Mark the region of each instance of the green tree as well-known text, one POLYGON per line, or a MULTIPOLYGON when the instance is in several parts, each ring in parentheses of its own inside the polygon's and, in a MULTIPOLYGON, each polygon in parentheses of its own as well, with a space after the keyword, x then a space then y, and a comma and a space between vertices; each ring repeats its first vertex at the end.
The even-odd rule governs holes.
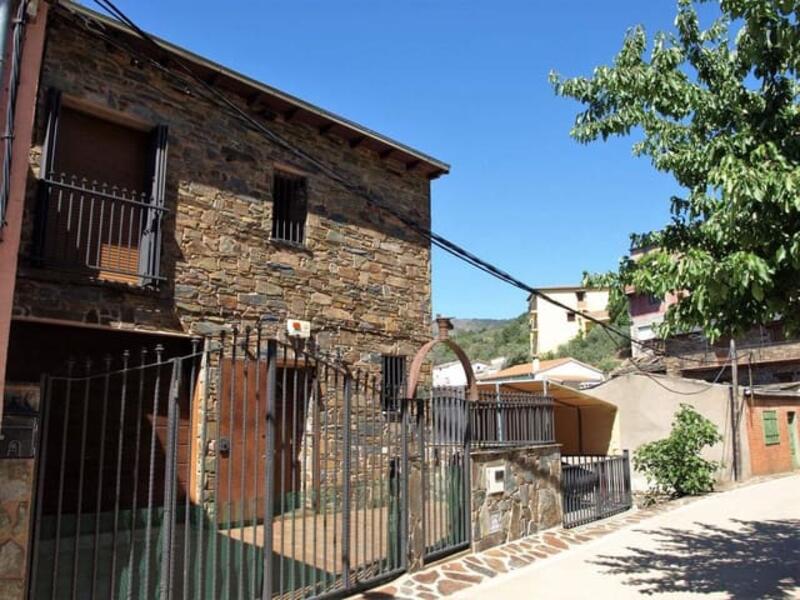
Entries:
POLYGON ((644 473, 653 491, 678 496, 701 494, 712 490, 714 483, 714 473, 718 467, 718 462, 705 459, 700 455, 703 449, 722 440, 717 427, 709 420, 698 413, 689 404, 682 404, 675 415, 670 434, 667 438, 642 445, 634 452, 633 463, 635 468, 644 473))
POLYGON ((631 237, 635 245, 652 249, 638 260, 622 258, 616 285, 633 285, 639 292, 661 296, 675 291, 681 299, 668 311, 661 333, 665 335, 699 327, 712 341, 723 335, 735 335, 781 316, 790 333, 800 330, 800 122, 798 70, 800 63, 800 0, 720 0, 720 16, 706 28, 701 27, 696 8, 701 1, 678 0, 674 33, 658 33, 649 46, 643 27, 630 29, 612 65, 596 67, 591 77, 564 78, 550 74, 556 93, 582 103, 586 109, 577 116, 571 135, 582 143, 641 133, 642 138, 633 145, 635 155, 648 157, 656 169, 671 174, 686 193, 671 199, 672 220, 661 230, 631 237))

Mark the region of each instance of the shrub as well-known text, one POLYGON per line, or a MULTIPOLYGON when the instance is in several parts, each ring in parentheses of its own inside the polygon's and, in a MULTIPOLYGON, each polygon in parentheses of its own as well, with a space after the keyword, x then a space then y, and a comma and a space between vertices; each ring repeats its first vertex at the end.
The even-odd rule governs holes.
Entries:
POLYGON ((678 496, 701 494, 713 490, 714 482, 714 473, 719 466, 717 462, 702 458, 700 454, 703 449, 722 440, 717 427, 687 404, 681 404, 675 415, 670 434, 667 438, 642 445, 634 452, 633 463, 635 468, 644 473, 653 492, 678 496))

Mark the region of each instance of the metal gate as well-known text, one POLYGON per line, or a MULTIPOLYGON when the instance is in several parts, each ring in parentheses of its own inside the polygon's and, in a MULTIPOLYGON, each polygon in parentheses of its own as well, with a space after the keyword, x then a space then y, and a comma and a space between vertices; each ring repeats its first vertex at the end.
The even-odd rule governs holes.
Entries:
POLYGON ((563 524, 565 528, 574 527, 609 517, 631 508, 632 504, 629 455, 627 450, 620 456, 588 455, 562 455, 562 488, 563 524))
MULTIPOLYGON (((216 599, 289 597, 307 598, 350 593, 396 575, 406 568, 406 521, 407 407, 400 402, 400 415, 388 414, 382 401, 379 374, 350 370, 338 361, 309 350, 263 338, 259 327, 240 333, 197 341, 193 354, 166 359, 161 349, 98 364, 70 365, 66 374, 45 377, 42 451, 39 466, 30 598, 216 599)), ((452 462, 455 453, 442 452, 452 462)))
POLYGON ((421 459, 423 506, 422 524, 425 543, 423 561, 428 562, 468 547, 470 542, 470 475, 468 423, 468 405, 464 388, 442 388, 433 388, 430 394, 416 401, 419 453, 421 459))

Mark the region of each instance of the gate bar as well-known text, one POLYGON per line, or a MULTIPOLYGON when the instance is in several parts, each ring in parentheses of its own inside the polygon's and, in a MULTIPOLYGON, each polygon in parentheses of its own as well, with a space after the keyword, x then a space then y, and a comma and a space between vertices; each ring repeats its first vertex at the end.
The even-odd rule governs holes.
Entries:
POLYGON ((342 564, 344 589, 347 590, 351 587, 350 574, 350 495, 351 454, 351 430, 350 426, 351 418, 351 406, 352 380, 349 372, 344 375, 344 402, 343 425, 343 464, 344 474, 343 478, 342 537, 342 564))
POLYGON ((270 600, 272 596, 273 584, 272 562, 274 505, 273 490, 275 467, 273 458, 275 447, 275 400, 277 379, 276 375, 277 345, 276 340, 268 340, 267 345, 266 434, 265 487, 264 543, 264 570, 261 600, 270 600))

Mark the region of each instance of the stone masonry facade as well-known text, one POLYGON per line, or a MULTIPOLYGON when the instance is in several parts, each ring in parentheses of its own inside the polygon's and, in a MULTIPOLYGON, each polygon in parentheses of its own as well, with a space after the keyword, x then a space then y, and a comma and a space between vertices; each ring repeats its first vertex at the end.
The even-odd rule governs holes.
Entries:
MULTIPOLYGON (((51 17, 41 79, 35 145, 31 151, 31 175, 14 309, 15 316, 101 324, 117 328, 205 334, 230 324, 251 322, 263 315, 310 320, 321 347, 338 347, 348 362, 375 362, 375 352, 410 355, 430 337, 430 245, 323 174, 314 174, 295 157, 211 103, 191 95, 168 74, 132 60, 128 54, 107 44, 58 10, 51 17), (37 268, 24 260, 31 252, 36 187, 49 88, 58 88, 70 101, 143 122, 169 126, 166 187, 167 218, 163 231, 162 271, 167 280, 155 291, 106 282, 93 283, 37 268), (308 194, 306 242, 302 248, 271 240, 272 178, 276 166, 306 173, 308 194)), ((430 225, 430 180, 422 173, 408 172, 370 150, 356 147, 307 125, 276 118, 268 126, 355 183, 391 203, 394 209, 424 226, 430 225)), ((246 109, 246 99, 231 95, 230 99, 246 109)))
POLYGON ((482 551, 501 544, 514 541, 537 532, 557 526, 561 523, 562 515, 560 483, 561 479, 560 446, 533 446, 524 448, 473 451, 471 456, 472 480, 472 538, 475 551, 482 551), (486 483, 486 467, 502 467, 504 471, 504 488, 502 493, 487 494, 486 483))

